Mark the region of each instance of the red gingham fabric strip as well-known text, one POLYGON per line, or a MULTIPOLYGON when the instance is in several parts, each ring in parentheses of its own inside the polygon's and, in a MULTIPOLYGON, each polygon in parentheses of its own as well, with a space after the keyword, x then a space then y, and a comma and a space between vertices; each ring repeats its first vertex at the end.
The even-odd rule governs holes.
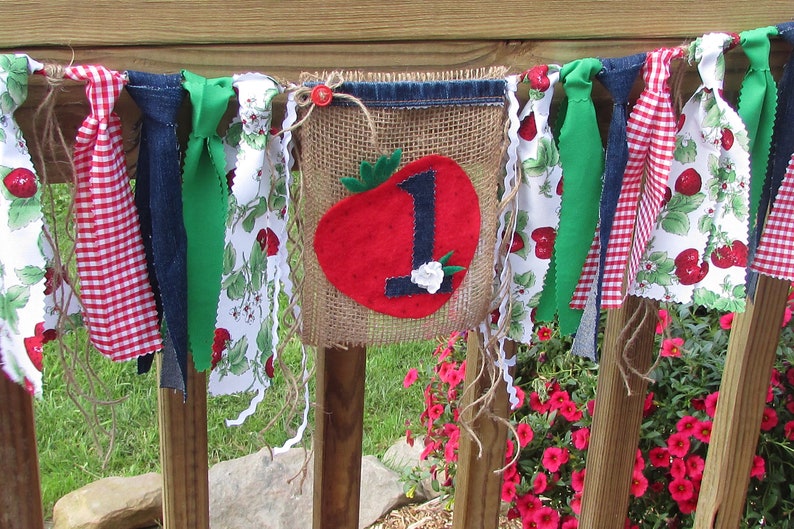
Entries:
POLYGON ((641 258, 662 205, 675 145, 676 122, 668 82, 672 60, 683 56, 684 50, 680 48, 665 48, 649 53, 642 73, 646 86, 634 107, 628 121, 627 134, 629 157, 611 234, 607 247, 602 294, 602 307, 615 309, 621 305, 625 296, 623 289, 624 273, 629 284, 634 280, 641 258), (643 186, 643 174, 646 178, 643 186))
POLYGON ((785 176, 759 242, 757 252, 751 266, 753 270, 763 274, 782 279, 794 281, 794 226, 794 153, 789 162, 785 176))
POLYGON ((77 230, 76 253, 85 321, 93 344, 103 354, 118 362, 156 351, 162 347, 154 298, 149 282, 137 215, 127 173, 122 139, 120 118, 113 112, 113 107, 126 81, 121 74, 99 66, 71 66, 65 70, 65 76, 76 81, 84 81, 91 111, 78 131, 74 151, 74 159, 76 176, 75 215, 77 230))
POLYGON ((570 306, 576 309, 584 309, 588 296, 593 284, 596 280, 598 273, 600 250, 600 226, 596 226, 594 237, 589 250, 584 264, 582 273, 573 294, 570 306))

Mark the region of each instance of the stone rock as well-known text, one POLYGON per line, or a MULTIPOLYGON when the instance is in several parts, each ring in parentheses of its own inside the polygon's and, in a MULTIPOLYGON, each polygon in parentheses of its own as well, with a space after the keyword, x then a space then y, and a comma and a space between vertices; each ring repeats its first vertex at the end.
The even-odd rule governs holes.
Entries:
MULTIPOLYGON (((385 465, 402 475, 408 472, 413 468, 417 466, 424 472, 429 472, 430 463, 426 461, 421 461, 420 456, 424 448, 424 444, 422 438, 417 438, 412 446, 403 438, 402 438, 387 449, 382 459, 385 465)), ((440 496, 440 492, 435 491, 432 489, 430 476, 421 481, 415 493, 413 500, 421 502, 434 499, 440 496)))
MULTIPOLYGON (((212 529, 304 529, 312 526, 313 460, 308 462, 303 473, 301 471, 307 454, 303 449, 297 448, 271 458, 270 450, 264 449, 251 455, 214 465, 209 471, 210 491, 210 525, 212 529)), ((362 486, 359 527, 368 527, 384 514, 409 502, 404 494, 397 474, 383 465, 373 455, 362 458, 362 486)))
POLYGON ((162 479, 159 473, 150 473, 132 477, 115 477, 105 478, 89 484, 66 495, 56 502, 53 513, 53 529, 137 529, 150 527, 162 520, 162 479))

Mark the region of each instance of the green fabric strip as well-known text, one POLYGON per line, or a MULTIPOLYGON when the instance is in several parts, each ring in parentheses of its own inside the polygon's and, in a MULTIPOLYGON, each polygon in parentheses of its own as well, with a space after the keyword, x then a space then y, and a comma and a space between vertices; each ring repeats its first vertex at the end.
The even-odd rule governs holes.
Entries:
POLYGON ((217 129, 226 111, 229 99, 234 95, 231 77, 208 79, 183 69, 183 85, 189 95, 192 106, 192 129, 189 136, 184 160, 183 177, 183 215, 187 237, 188 329, 190 348, 196 370, 203 371, 210 368, 217 308, 220 291, 223 252, 228 199, 228 190, 225 178, 224 148, 217 129))
POLYGON ((767 170, 777 103, 777 89, 770 70, 770 37, 777 36, 779 32, 775 26, 769 26, 742 32, 740 36, 742 47, 749 61, 749 67, 741 85, 738 106, 738 112, 748 131, 751 159, 750 212, 749 225, 751 229, 754 225, 767 170))
POLYGON ((570 302, 579 279, 597 226, 604 165, 604 153, 594 105, 591 97, 593 77, 604 67, 599 59, 587 58, 570 62, 561 68, 561 78, 567 97, 567 107, 559 135, 560 155, 564 183, 558 232, 555 243, 556 281, 556 304, 561 333, 570 334, 577 331, 583 310, 570 308, 570 302))

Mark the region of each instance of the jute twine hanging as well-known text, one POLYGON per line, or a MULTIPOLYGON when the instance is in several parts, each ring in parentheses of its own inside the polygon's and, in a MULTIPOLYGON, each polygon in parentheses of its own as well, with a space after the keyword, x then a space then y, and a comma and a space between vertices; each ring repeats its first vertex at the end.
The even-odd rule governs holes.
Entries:
MULTIPOLYGON (((359 102, 350 102, 349 98, 322 108, 308 106, 300 109, 299 126, 295 132, 298 142, 298 157, 301 170, 302 199, 300 204, 303 276, 299 289, 302 312, 302 336, 305 343, 317 346, 331 346, 340 344, 377 345, 425 339, 456 331, 474 328, 486 317, 493 295, 493 251, 497 229, 498 181, 502 175, 506 143, 505 126, 507 119, 506 105, 449 104, 422 108, 383 108, 372 104, 364 110, 359 102), (329 208, 350 194, 338 181, 343 177, 357 175, 362 160, 375 161, 379 156, 402 148, 402 166, 427 155, 438 154, 455 160, 468 175, 479 199, 481 220, 479 243, 464 280, 446 304, 429 316, 417 319, 392 317, 366 308, 337 290, 326 278, 312 249, 314 234, 321 217, 329 208)), ((383 82, 406 81, 427 82, 490 79, 504 79, 505 69, 491 69, 480 71, 416 74, 384 74, 340 73, 342 80, 355 82, 383 82)), ((330 76, 303 74, 302 83, 322 82, 330 76)))

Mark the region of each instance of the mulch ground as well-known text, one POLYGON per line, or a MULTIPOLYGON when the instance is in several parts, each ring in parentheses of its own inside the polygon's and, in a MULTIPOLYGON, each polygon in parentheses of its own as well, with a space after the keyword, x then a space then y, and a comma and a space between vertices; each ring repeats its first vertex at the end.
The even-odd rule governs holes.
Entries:
MULTIPOLYGON (((444 503, 437 499, 421 504, 412 504, 390 512, 369 529, 452 529, 453 512, 444 508, 444 503)), ((499 529, 521 529, 522 525, 519 520, 508 521, 506 517, 502 515, 499 522, 499 529)))

